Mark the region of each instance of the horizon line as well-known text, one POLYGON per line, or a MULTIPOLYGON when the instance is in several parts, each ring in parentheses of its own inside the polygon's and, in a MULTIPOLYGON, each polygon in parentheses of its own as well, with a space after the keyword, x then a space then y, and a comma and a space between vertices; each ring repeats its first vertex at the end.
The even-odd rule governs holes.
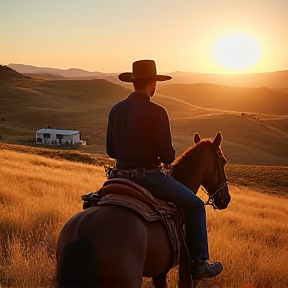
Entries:
MULTIPOLYGON (((160 72, 158 73, 165 74, 182 73, 201 74, 210 74, 227 75, 252 74, 263 74, 280 72, 284 72, 288 71, 288 68, 283 70, 278 70, 262 72, 233 72, 235 71, 227 72, 205 72, 185 71, 177 70, 170 72, 160 72)), ((64 68, 53 67, 41 66, 37 66, 29 64, 17 63, 10 63, 8 64, 3 64, 3 66, 7 66, 13 69, 10 65, 18 65, 32 67, 42 69, 51 69, 64 71, 73 70, 81 70, 90 73, 94 73, 113 74, 118 74, 123 72, 111 72, 93 71, 87 70, 83 68, 76 67, 64 68)))

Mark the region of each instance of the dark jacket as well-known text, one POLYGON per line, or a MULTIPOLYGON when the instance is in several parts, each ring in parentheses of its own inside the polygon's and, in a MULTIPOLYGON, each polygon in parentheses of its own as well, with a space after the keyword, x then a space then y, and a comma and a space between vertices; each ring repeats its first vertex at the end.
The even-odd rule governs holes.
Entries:
POLYGON ((106 151, 110 158, 116 159, 117 168, 124 169, 142 168, 149 169, 157 168, 161 162, 171 164, 175 158, 175 150, 172 143, 169 118, 165 108, 157 104, 150 101, 150 97, 144 94, 134 92, 125 99, 114 106, 111 110, 109 114, 107 134, 106 151))

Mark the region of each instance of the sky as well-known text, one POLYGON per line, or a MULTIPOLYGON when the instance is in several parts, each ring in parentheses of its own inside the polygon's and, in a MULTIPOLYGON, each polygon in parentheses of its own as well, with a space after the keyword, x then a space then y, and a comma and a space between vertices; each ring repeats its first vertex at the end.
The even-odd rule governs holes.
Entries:
POLYGON ((168 73, 176 71, 206 73, 231 73, 268 72, 288 70, 288 0, 0 0, 0 65, 7 65, 11 63, 63 69, 78 68, 93 72, 118 73, 132 71, 132 62, 141 59, 152 59, 156 61, 158 73, 168 73))

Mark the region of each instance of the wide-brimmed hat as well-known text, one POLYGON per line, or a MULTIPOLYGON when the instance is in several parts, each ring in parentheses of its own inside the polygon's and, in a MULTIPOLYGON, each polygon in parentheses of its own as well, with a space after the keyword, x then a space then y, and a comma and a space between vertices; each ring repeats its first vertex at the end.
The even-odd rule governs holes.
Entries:
POLYGON ((128 82, 133 82, 137 80, 144 79, 149 79, 159 81, 163 81, 170 80, 172 76, 162 75, 157 75, 156 65, 154 60, 139 60, 134 62, 133 61, 132 70, 134 72, 125 72, 118 75, 118 77, 121 81, 128 82))

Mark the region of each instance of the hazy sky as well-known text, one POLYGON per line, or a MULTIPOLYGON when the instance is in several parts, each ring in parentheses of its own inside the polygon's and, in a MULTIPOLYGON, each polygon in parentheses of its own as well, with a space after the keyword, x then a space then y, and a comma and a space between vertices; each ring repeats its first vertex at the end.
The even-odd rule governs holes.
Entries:
POLYGON ((72 68, 81 68, 89 71, 116 72, 131 71, 132 62, 139 59, 156 59, 159 72, 164 73, 176 71, 203 72, 269 72, 288 69, 288 0, 0 0, 0 64, 5 65, 13 63, 65 69, 72 68), (253 67, 245 69, 249 65, 253 67))

